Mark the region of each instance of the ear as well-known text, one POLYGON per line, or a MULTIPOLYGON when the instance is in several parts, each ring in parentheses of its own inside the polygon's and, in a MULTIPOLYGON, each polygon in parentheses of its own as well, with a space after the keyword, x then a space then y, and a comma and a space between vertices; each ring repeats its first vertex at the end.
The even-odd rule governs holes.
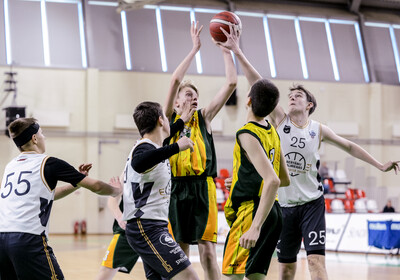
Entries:
POLYGON ((314 107, 314 104, 312 102, 308 102, 308 104, 306 108, 309 110, 313 107, 314 107))
POLYGON ((34 144, 38 143, 37 142, 37 138, 36 134, 33 134, 31 139, 34 144))
POLYGON ((164 120, 162 116, 159 116, 158 121, 158 122, 161 127, 163 126, 164 120))
POLYGON ((246 105, 249 106, 251 106, 252 102, 251 103, 251 98, 249 97, 247 97, 246 105))

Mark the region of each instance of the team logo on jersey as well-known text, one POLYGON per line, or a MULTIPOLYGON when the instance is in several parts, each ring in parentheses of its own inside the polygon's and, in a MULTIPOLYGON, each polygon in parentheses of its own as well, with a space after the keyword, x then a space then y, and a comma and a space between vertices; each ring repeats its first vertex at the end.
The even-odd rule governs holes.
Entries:
POLYGON ((176 243, 173 239, 168 233, 165 233, 160 236, 160 243, 169 247, 175 247, 176 245, 176 243))
POLYGON ((300 173, 304 173, 307 171, 306 168, 306 161, 304 157, 299 153, 295 152, 291 152, 287 154, 286 153, 285 157, 288 168, 288 169, 290 176, 294 177, 300 175, 300 173))
POLYGON ((315 135, 316 137, 316 132, 312 130, 310 131, 309 132, 309 133, 312 139, 314 139, 315 135))
POLYGON ((285 125, 283 129, 283 132, 287 134, 290 133, 291 127, 287 125, 285 125))

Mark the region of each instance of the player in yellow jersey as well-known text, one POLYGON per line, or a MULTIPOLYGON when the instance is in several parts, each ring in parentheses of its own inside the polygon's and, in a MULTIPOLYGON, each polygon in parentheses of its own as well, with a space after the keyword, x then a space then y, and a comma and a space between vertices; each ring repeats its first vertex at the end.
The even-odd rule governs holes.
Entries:
POLYGON ((183 131, 173 136, 171 143, 178 141, 183 136, 188 136, 194 143, 194 152, 183 151, 171 157, 170 161, 172 174, 172 185, 169 217, 175 239, 179 242, 185 253, 189 256, 189 244, 198 244, 201 264, 205 272, 205 279, 217 280, 221 278, 221 273, 218 267, 216 256, 217 220, 216 188, 212 177, 217 177, 216 159, 211 127, 211 122, 229 98, 236 87, 237 77, 236 69, 231 54, 228 50, 221 48, 224 58, 226 77, 226 81, 208 105, 201 109, 197 109, 199 95, 196 87, 191 82, 181 82, 189 66, 201 46, 200 33, 203 27, 193 22, 191 26, 191 33, 193 48, 173 73, 169 90, 164 108, 167 117, 173 122, 180 116, 183 106, 188 103, 196 110, 191 119, 186 123, 183 131))
POLYGON ((224 277, 231 279, 263 279, 267 273, 272 256, 279 238, 282 227, 282 215, 277 199, 277 191, 279 186, 288 186, 290 181, 286 163, 282 155, 279 137, 274 128, 265 118, 275 107, 279 100, 279 92, 275 85, 266 79, 261 79, 252 86, 246 102, 247 114, 247 124, 237 131, 234 152, 233 177, 229 197, 225 205, 225 215, 228 223, 231 227, 226 240, 223 260, 222 271, 224 277))
MULTIPOLYGON (((328 280, 325 263, 325 247, 326 237, 325 208, 322 185, 318 174, 319 160, 319 155, 318 151, 321 141, 338 147, 351 155, 368 163, 382 171, 387 172, 393 169, 397 175, 399 168, 399 161, 389 161, 383 164, 376 159, 360 146, 334 133, 329 127, 309 118, 318 105, 313 95, 301 85, 296 85, 290 89, 288 112, 284 112, 283 108, 278 104, 269 115, 271 122, 276 128, 280 137, 286 160, 290 173, 290 187, 279 189, 279 202, 282 210, 283 222, 282 232, 278 242, 277 251, 279 266, 279 280, 294 280, 297 264, 297 255, 303 242, 307 255, 307 259, 311 280, 328 280)), ((253 84, 262 77, 249 62, 240 48, 238 37, 224 32, 228 37, 226 47, 232 50, 238 60, 249 83, 253 84)))

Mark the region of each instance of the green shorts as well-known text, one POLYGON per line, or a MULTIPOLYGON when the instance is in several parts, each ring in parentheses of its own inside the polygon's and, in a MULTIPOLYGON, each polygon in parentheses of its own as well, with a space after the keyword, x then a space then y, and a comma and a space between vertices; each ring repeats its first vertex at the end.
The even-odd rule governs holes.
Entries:
POLYGON ((212 177, 203 178, 193 177, 185 177, 183 178, 173 178, 169 212, 169 219, 173 235, 176 241, 191 244, 197 244, 199 240, 210 241, 215 243, 217 240, 217 232, 218 228, 217 219, 216 187, 212 177))
POLYGON ((124 233, 119 234, 114 234, 112 241, 110 243, 105 256, 101 265, 109 268, 114 269, 118 268, 119 272, 128 273, 132 270, 139 257, 139 256, 130 246, 124 233))

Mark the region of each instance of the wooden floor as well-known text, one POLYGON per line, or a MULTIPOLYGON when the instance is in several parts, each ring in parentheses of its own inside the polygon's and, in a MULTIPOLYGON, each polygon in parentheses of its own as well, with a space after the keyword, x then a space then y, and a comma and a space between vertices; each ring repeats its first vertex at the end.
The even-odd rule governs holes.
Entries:
MULTIPOLYGON (((95 279, 107 247, 112 237, 111 235, 90 235, 82 237, 77 237, 69 235, 50 235, 49 240, 49 244, 53 249, 66 279, 73 280, 82 280, 95 279)), ((400 257, 396 256, 384 255, 346 254, 342 253, 340 254, 328 252, 326 258, 326 262, 329 279, 338 280, 396 280, 400 279, 400 257)), ((138 262, 135 266, 130 275, 121 273, 117 273, 115 280, 131 279, 140 280, 145 280, 144 272, 142 263, 138 262)), ((295 280, 301 280, 310 279, 304 252, 300 252, 298 259, 298 266, 295 280)), ((191 260, 200 279, 204 279, 198 256, 197 247, 191 248, 191 260)), ((278 279, 278 264, 275 256, 273 259, 266 279, 278 279)), ((217 245, 217 252, 219 264, 221 267, 223 245, 217 245)))

